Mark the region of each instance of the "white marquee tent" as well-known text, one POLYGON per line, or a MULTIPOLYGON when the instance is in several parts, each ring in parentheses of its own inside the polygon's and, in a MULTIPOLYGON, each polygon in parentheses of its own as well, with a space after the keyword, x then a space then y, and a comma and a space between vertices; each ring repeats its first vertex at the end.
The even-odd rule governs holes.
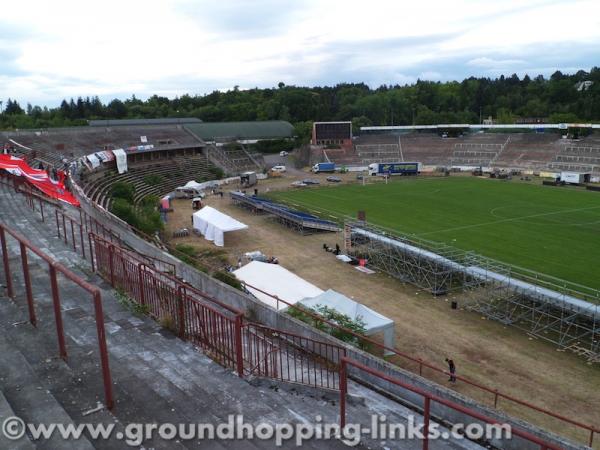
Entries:
MULTIPOLYGON (((271 264, 258 261, 253 261, 233 272, 238 279, 272 295, 276 296, 291 304, 294 304, 307 297, 314 297, 323 293, 322 290, 277 264, 271 264)), ((265 304, 269 305, 281 311, 289 306, 280 301, 278 306, 276 299, 257 290, 248 287, 248 291, 265 304)))
MULTIPOLYGON (((321 294, 310 298, 304 298, 299 303, 310 308, 314 308, 318 305, 326 306, 348 316, 353 320, 360 317, 365 324, 367 337, 383 331, 385 347, 394 348, 395 336, 394 321, 363 305, 333 290, 329 289, 321 294)), ((394 353, 386 351, 385 356, 390 355, 394 353)))
POLYGON ((201 233, 208 241, 214 241, 215 245, 220 246, 224 246, 224 233, 248 228, 246 225, 227 215, 209 206, 206 206, 193 214, 193 228, 201 233))

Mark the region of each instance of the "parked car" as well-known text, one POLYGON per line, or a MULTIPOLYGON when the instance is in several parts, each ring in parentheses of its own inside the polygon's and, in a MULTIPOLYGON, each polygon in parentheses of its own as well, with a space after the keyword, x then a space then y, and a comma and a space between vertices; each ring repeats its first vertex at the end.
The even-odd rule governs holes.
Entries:
POLYGON ((314 179, 305 179, 301 181, 306 185, 317 185, 321 183, 318 180, 314 179))
POLYGON ((336 182, 340 182, 343 180, 339 177, 335 176, 329 176, 325 179, 329 182, 333 182, 338 183, 336 182))
POLYGON ((290 184, 292 185, 290 186, 298 188, 301 187, 305 187, 308 185, 301 181, 296 181, 290 184))
POLYGON ((286 151, 282 151, 279 153, 280 157, 284 157, 288 156, 289 153, 286 151))
POLYGON ((275 172, 279 172, 281 173, 286 172, 286 166, 284 165, 277 165, 273 167, 272 166, 271 171, 275 172))

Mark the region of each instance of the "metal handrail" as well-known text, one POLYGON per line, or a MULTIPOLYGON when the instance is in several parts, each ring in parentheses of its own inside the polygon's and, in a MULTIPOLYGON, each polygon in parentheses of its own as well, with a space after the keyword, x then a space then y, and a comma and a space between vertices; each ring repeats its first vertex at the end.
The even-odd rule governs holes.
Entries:
POLYGON ((92 295, 95 312, 95 317, 98 339, 104 386, 105 401, 107 409, 112 409, 114 405, 111 377, 106 340, 103 310, 102 305, 101 292, 99 288, 89 283, 64 266, 47 255, 28 240, 0 222, 0 240, 8 297, 15 299, 15 294, 12 281, 6 238, 7 234, 19 242, 20 246, 22 266, 25 282, 27 300, 31 324, 36 327, 37 321, 35 312, 29 272, 29 265, 27 259, 27 249, 47 263, 51 279, 51 286, 60 357, 66 361, 67 354, 58 286, 57 273, 61 273, 66 278, 92 295))
MULTIPOLYGON (((343 430, 346 424, 346 396, 348 391, 347 382, 347 367, 351 366, 422 396, 424 400, 423 417, 424 421, 423 434, 423 450, 428 450, 429 446, 429 431, 431 411, 431 402, 435 402, 489 424, 495 424, 502 425, 499 421, 488 417, 476 411, 452 401, 448 400, 417 387, 389 376, 384 373, 371 368, 347 357, 343 357, 341 361, 340 372, 340 426, 343 430)), ((535 444, 539 445, 541 450, 563 450, 558 446, 550 443, 530 433, 511 426, 511 433, 535 444)))

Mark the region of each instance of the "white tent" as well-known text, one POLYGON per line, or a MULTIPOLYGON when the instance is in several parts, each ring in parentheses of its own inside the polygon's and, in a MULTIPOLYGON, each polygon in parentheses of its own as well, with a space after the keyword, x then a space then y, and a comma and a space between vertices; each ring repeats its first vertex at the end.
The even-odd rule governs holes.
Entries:
MULTIPOLYGON (((253 261, 233 272, 238 279, 267 293, 276 296, 290 304, 294 304, 306 297, 313 297, 322 294, 322 290, 277 264, 271 264, 258 261, 253 261)), ((277 309, 282 310, 288 307, 284 302, 278 302, 274 298, 255 289, 247 287, 250 293, 264 303, 277 309)))
POLYGON ((246 225, 227 215, 209 206, 206 206, 193 214, 193 228, 201 233, 208 241, 214 241, 215 245, 220 246, 224 246, 224 232, 233 231, 249 228, 246 225))
MULTIPOLYGON (((365 335, 370 336, 383 331, 385 347, 394 348, 395 334, 394 325, 394 321, 363 305, 333 290, 330 289, 315 297, 302 299, 299 303, 310 308, 314 308, 318 305, 326 306, 346 315, 354 320, 360 317, 365 324, 366 331, 365 335)), ((391 355, 393 352, 386 351, 385 355, 391 355)))

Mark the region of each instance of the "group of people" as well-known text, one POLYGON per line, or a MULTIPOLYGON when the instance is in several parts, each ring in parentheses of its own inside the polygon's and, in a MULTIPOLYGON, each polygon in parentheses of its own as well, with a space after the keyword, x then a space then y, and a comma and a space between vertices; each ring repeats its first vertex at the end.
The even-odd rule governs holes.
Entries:
POLYGON ((341 251, 339 244, 335 243, 335 248, 329 247, 325 242, 323 245, 323 249, 328 252, 333 253, 337 256, 338 255, 342 252, 341 251))
POLYGON ((14 145, 5 143, 3 147, 3 154, 12 154, 16 153, 14 145))

